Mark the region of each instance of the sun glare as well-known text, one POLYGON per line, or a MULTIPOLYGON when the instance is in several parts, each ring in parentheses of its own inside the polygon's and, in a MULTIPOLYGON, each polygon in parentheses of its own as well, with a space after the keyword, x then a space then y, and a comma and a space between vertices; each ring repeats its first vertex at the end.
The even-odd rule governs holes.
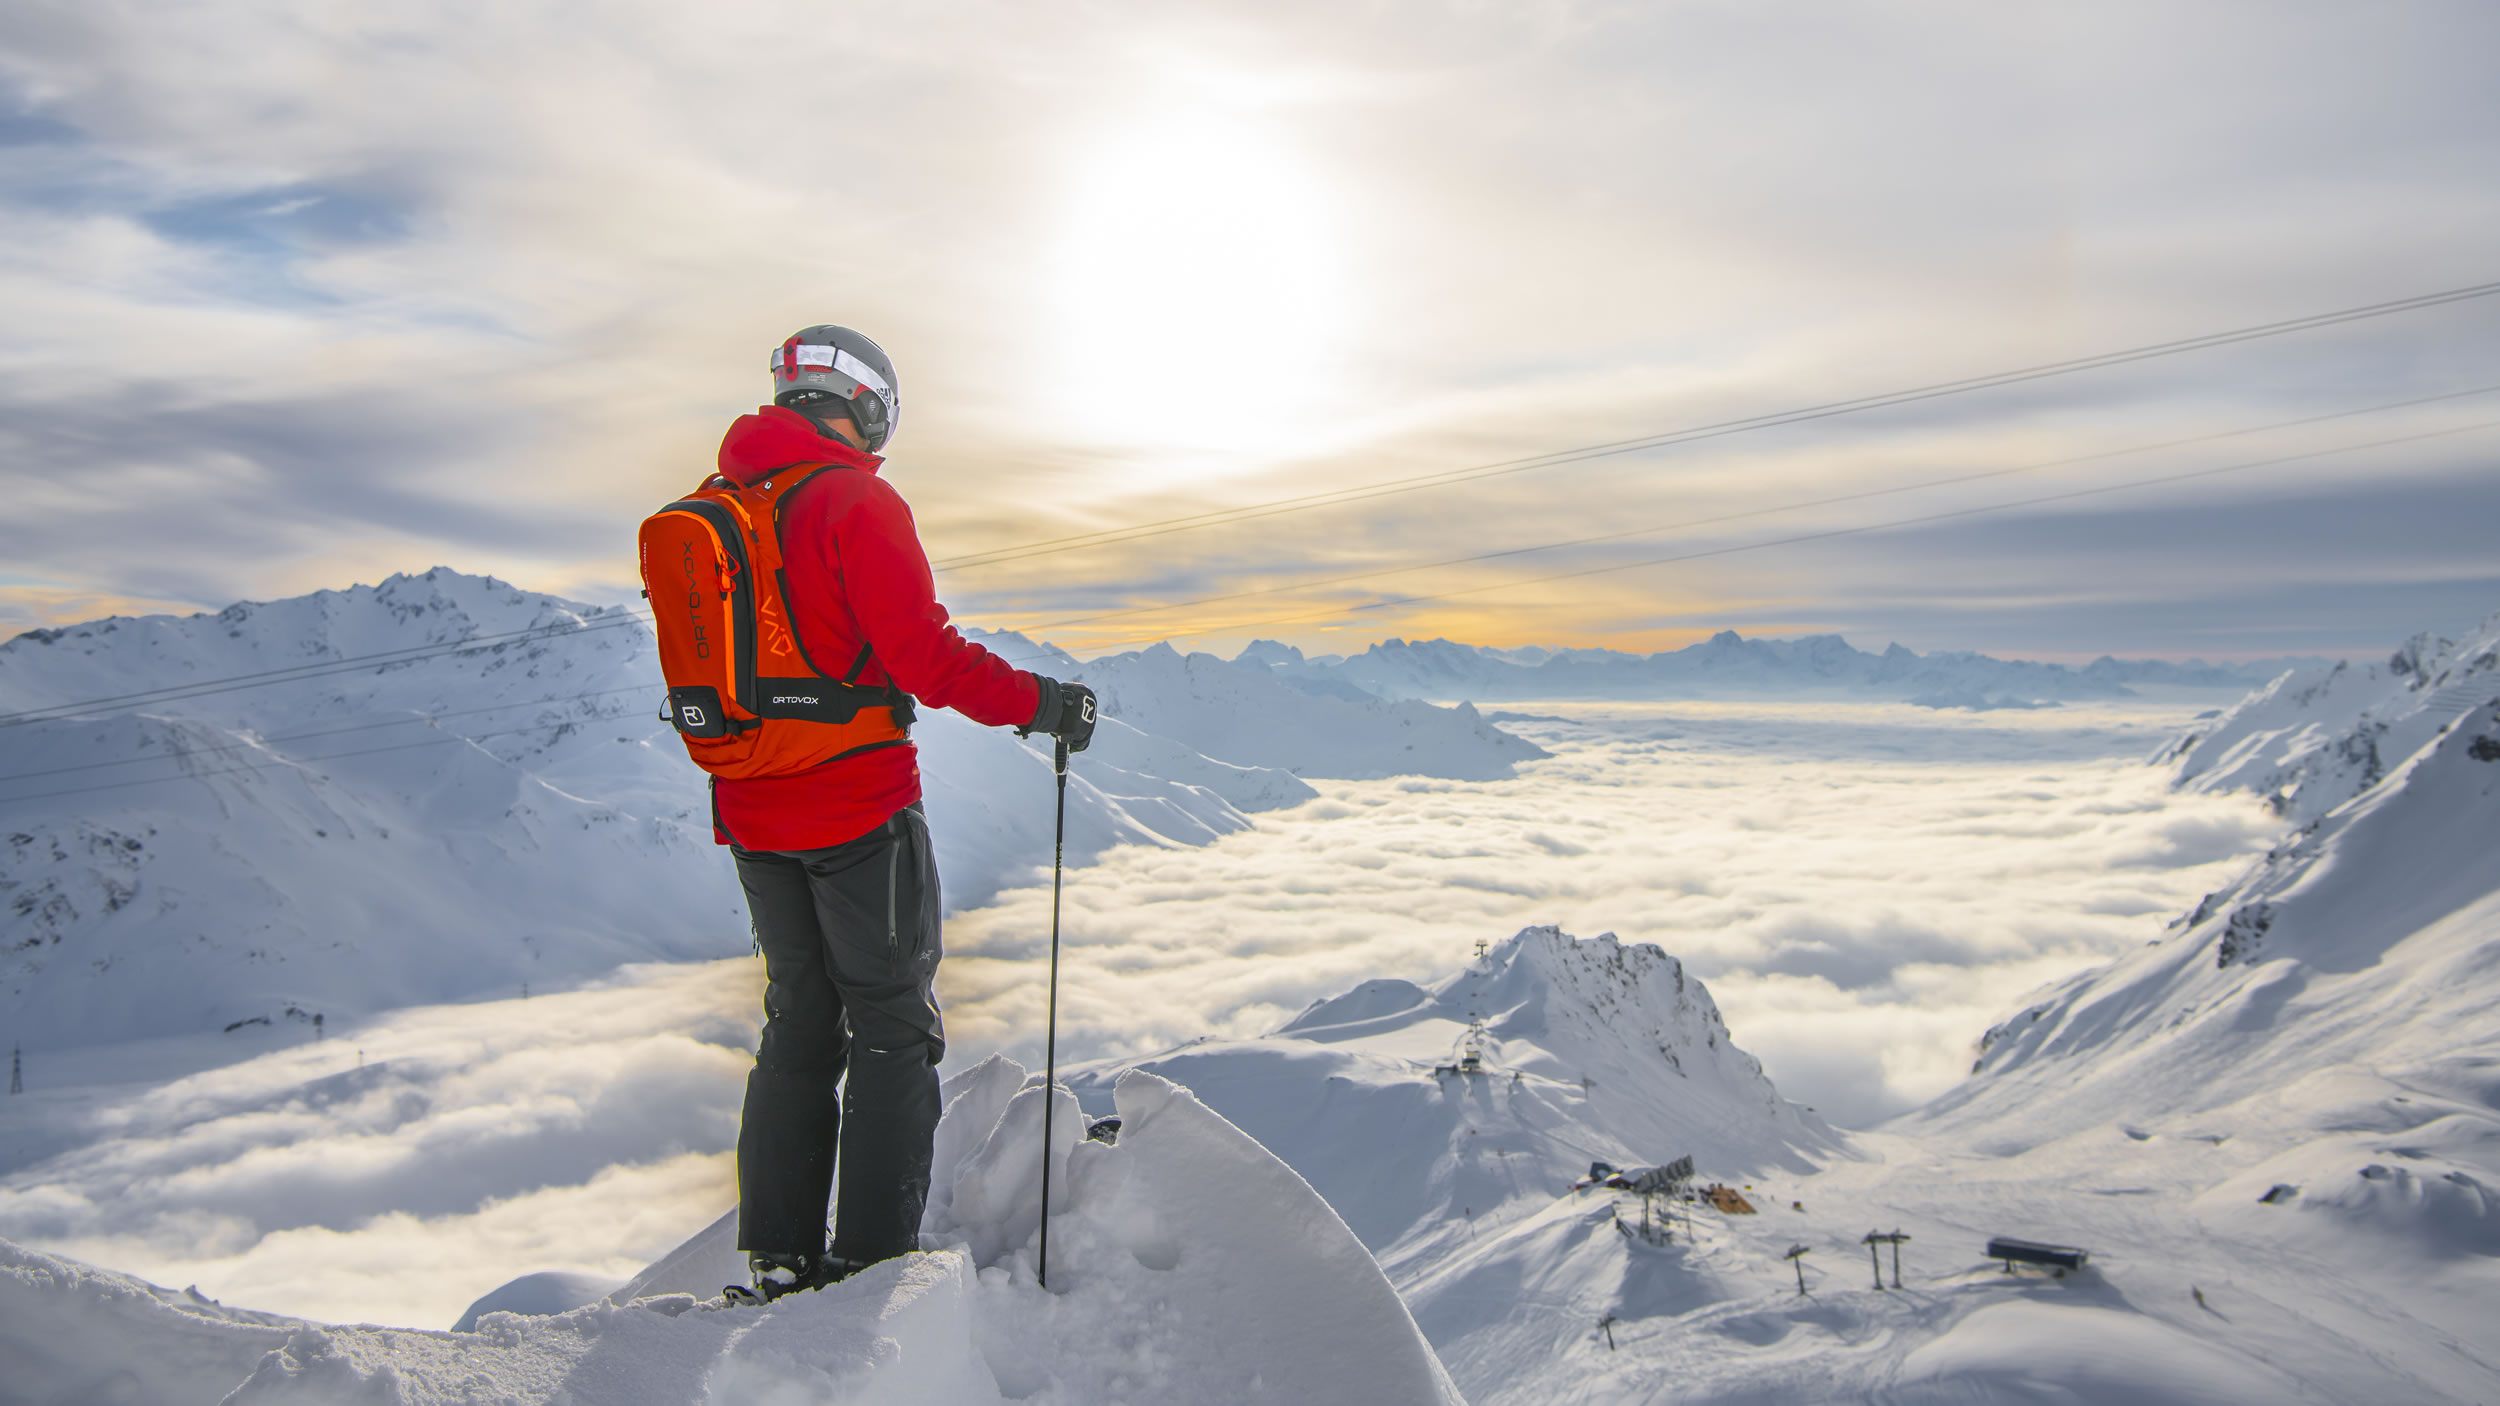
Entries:
POLYGON ((1055 403, 1089 435, 1122 445, 1238 451, 1278 443, 1296 433, 1295 421, 1325 405, 1333 388, 1346 299, 1319 182, 1255 115, 1200 108, 1134 122, 1094 151, 1077 173, 1058 277, 1058 346, 1069 391, 1055 403))

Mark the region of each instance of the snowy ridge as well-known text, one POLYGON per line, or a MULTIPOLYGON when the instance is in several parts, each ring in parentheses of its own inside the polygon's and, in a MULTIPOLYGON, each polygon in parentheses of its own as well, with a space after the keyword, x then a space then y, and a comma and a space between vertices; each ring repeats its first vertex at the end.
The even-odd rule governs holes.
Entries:
POLYGON ((1772 1166, 1798 1170, 1844 1144, 1820 1118, 1780 1098, 1754 1058, 1736 1047, 1705 987, 1654 945, 1623 945, 1610 933, 1586 940, 1540 926, 1494 945, 1481 960, 1430 986, 1379 979, 1314 1005, 1264 1038, 1198 1041, 1145 1059, 1100 1061, 1071 1072, 1068 1086, 1095 1107, 1126 1068, 1143 1069, 1184 1084, 1303 1174, 1383 1258, 1394 1263, 1407 1236, 1437 1239, 1522 1197, 1540 1205, 1601 1158, 1633 1166, 1690 1154, 1714 1174, 1738 1177, 1772 1166), (1460 1061, 1478 1017, 1483 1074, 1435 1073, 1460 1061))
POLYGON ((2155 763, 2174 765, 2178 786, 2205 791, 2252 790, 2295 824, 2307 824, 2368 789, 2468 711, 2500 697, 2500 614, 2493 615, 2460 642, 2422 633, 2405 642, 2382 664, 2289 670, 2203 727, 2188 732, 2157 754, 2155 763))
POLYGON ((2500 833, 2500 700, 2466 713, 2367 791, 2297 830, 2234 885, 2207 897, 2174 934, 2106 968, 2080 974, 1985 1038, 1975 1080, 1934 1104, 1922 1117, 1958 1116, 2035 1097, 2043 1080, 2058 1086, 2061 1118, 2144 1117, 2209 1109, 2285 1086, 2312 1072, 2348 1065, 2387 1071, 2415 1059, 2461 1089, 2478 1081, 2451 1068, 2453 1053, 2500 1040, 2500 871, 2490 863, 2490 837, 2500 833))
MULTIPOLYGON (((14 1038, 51 1047, 351 1014, 581 981, 627 962, 734 956, 749 940, 725 851, 712 844, 701 776, 654 710, 660 686, 646 628, 632 611, 589 607, 439 568, 419 576, 190 617, 113 618, 0 643, 0 713, 104 700, 88 713, 0 726, 0 1012, 14 1038), (229 691, 167 696, 196 683, 305 668, 319 671, 229 691), (467 641, 475 646, 408 658, 407 652, 467 641)), ((1210 757, 1152 728, 1153 718, 1246 708, 1217 691, 1174 701, 1135 686, 1071 773, 1067 852, 1079 864, 1114 844, 1198 845, 1315 794, 1285 768, 1210 757)), ((1048 861, 1053 787, 1045 747, 937 711, 915 729, 948 901, 977 906, 1048 861)), ((1418 705, 1353 713, 1243 674, 1282 741, 1299 735, 1419 773, 1482 775, 1527 745, 1472 718, 1418 705)), ((1297 768, 1329 776, 1336 754, 1306 747, 1297 768)))
POLYGON ((1643 655, 1604 649, 1491 649, 1447 641, 1385 640, 1354 656, 1307 659, 1299 650, 1270 641, 1255 641, 1237 660, 1267 670, 1296 687, 1322 693, 1362 692, 1384 698, 1489 701, 1577 698, 1763 698, 1795 696, 1920 701, 1935 707, 1977 707, 2128 697, 2137 685, 2244 690, 2281 671, 2283 663, 2223 666, 2103 657, 2080 669, 2049 663, 2001 660, 1965 651, 1919 654, 1894 643, 1878 654, 1858 650, 1836 635, 1754 640, 1725 629, 1705 642, 1674 651, 1643 655))

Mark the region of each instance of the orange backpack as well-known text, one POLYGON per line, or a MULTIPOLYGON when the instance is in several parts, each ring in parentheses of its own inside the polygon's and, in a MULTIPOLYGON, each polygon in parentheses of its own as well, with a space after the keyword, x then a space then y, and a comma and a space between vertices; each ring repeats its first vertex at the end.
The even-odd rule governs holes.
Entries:
POLYGON ((688 496, 645 519, 639 531, 640 570, 654 614, 662 671, 668 690, 664 718, 672 722, 696 763, 717 777, 736 779, 793 774, 842 757, 905 743, 913 716, 912 700, 897 688, 858 685, 872 655, 865 643, 845 675, 835 676, 811 659, 796 632, 786 599, 779 512, 791 492, 832 465, 797 465, 747 488, 716 475, 688 496))

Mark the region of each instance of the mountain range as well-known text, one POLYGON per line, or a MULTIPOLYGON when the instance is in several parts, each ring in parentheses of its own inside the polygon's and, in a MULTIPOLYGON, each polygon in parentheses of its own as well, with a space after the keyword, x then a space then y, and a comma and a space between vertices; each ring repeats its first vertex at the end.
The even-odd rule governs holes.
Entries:
POLYGON ((1896 643, 1875 654, 1857 649, 1836 634, 1753 640, 1724 629, 1705 641, 1675 651, 1641 654, 1604 649, 1499 649, 1442 641, 1385 640, 1355 655, 1311 658, 1289 645, 1257 640, 1235 662, 1264 668, 1298 689, 1335 696, 1487 702, 1543 699, 1818 698, 1916 702, 1937 708, 2127 698, 2146 688, 2246 691, 2292 668, 2332 663, 2308 657, 2222 664, 2102 657, 2080 668, 1961 652, 1916 653, 1896 643))

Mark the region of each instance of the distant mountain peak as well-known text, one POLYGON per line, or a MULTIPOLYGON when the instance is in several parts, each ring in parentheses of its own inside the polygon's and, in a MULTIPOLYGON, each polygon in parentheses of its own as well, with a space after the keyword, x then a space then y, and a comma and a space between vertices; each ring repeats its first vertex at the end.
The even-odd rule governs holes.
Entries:
POLYGON ((1596 1154, 1630 1165, 1693 1155, 1705 1169, 1733 1177, 1778 1167, 1801 1171, 1814 1157, 1845 1151, 1846 1142, 1811 1112, 1780 1097, 1755 1058, 1736 1047, 1706 987, 1663 949, 1606 934, 1581 940, 1551 925, 1523 929, 1434 982, 1378 977, 1318 1001, 1262 1038, 1196 1041, 1142 1060, 1107 1060, 1085 1067, 1071 1086, 1098 1096, 1124 1068, 1143 1068, 1184 1084, 1284 1158, 1324 1193, 1373 1248, 1573 1179, 1596 1154))

